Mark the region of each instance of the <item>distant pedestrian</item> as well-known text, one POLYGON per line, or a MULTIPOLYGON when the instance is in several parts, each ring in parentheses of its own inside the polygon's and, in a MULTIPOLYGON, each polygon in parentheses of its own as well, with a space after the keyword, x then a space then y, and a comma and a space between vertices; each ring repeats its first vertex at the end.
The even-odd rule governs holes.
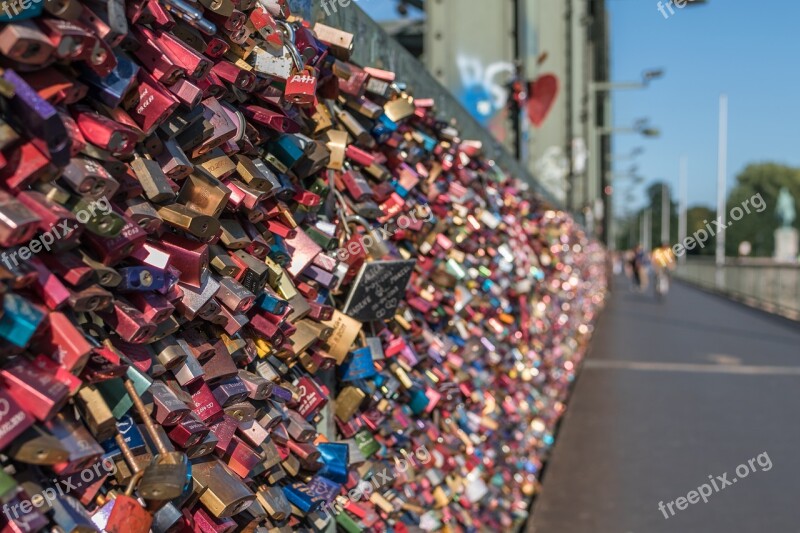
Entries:
POLYGON ((645 261, 645 255, 641 245, 637 244, 634 248, 631 260, 631 265, 633 280, 633 289, 638 292, 642 292, 645 288, 646 281, 645 268, 646 268, 645 261))

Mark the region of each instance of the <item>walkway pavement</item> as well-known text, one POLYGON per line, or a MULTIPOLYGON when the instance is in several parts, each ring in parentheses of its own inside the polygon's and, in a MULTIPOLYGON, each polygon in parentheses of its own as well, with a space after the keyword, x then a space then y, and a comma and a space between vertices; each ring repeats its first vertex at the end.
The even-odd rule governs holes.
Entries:
POLYGON ((617 289, 599 323, 589 355, 580 374, 543 481, 543 489, 534 506, 529 532, 542 533, 779 533, 800 532, 800 327, 681 284, 674 284, 666 302, 659 305, 652 296, 629 293, 624 280, 617 280, 617 289), (681 501, 672 504, 673 516, 666 505, 710 482, 710 474, 720 490, 701 489, 712 494, 694 504, 681 501), (736 473, 737 466, 744 463, 749 472, 740 478, 736 473), (668 520, 657 506, 663 501, 668 520), (752 470, 745 463, 754 458, 752 470))

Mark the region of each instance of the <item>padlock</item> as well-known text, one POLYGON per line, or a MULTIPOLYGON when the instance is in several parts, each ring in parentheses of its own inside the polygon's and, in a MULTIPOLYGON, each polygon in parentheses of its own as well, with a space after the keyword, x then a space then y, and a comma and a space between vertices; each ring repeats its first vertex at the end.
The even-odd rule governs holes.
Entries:
MULTIPOLYGON (((25 79, 29 86, 35 90, 44 99, 54 105, 71 105, 83 99, 88 94, 88 86, 66 76, 52 66, 32 73, 26 73, 25 79)), ((68 114, 59 111, 59 115, 73 140, 71 150, 73 156, 84 149, 85 143, 81 133, 76 124, 68 114)))
POLYGON ((204 441, 210 430, 195 414, 190 412, 176 425, 169 430, 167 434, 172 442, 184 449, 193 447, 204 441))
POLYGON ((230 405, 243 401, 248 397, 249 390, 238 376, 218 381, 213 385, 212 392, 217 401, 223 408, 230 405))
POLYGON ((53 520, 63 532, 84 533, 92 533, 97 531, 96 527, 92 521, 92 517, 83 505, 73 497, 67 494, 57 496, 54 500, 50 501, 50 508, 53 514, 53 520))
POLYGON ((158 163, 150 159, 134 156, 133 160, 130 164, 132 169, 135 174, 137 179, 142 186, 144 193, 151 202, 158 203, 163 203, 172 201, 176 198, 176 194, 171 188, 169 180, 166 176, 158 163))
POLYGON ((70 474, 78 472, 97 462, 103 454, 103 450, 81 422, 73 417, 63 413, 58 413, 54 418, 46 422, 45 426, 50 433, 60 441, 63 446, 68 450, 69 456, 66 461, 52 465, 52 469, 58 474, 70 474))
POLYGON ((22 463, 38 465, 53 465, 61 463, 69 459, 69 452, 59 440, 38 426, 32 426, 17 436, 10 445, 6 447, 4 452, 13 459, 22 463))
POLYGON ((255 499, 255 495, 241 480, 219 461, 215 459, 204 459, 193 464, 192 476, 200 490, 200 501, 212 515, 218 518, 224 518, 239 513, 248 507, 255 499))
POLYGON ((275 175, 261 160, 255 159, 242 155, 236 155, 234 158, 236 162, 236 170, 240 178, 250 187, 258 191, 268 193, 280 187, 280 183, 275 175))
MULTIPOLYGON (((184 182, 177 200, 187 207, 210 217, 217 218, 222 212, 231 194, 218 179, 210 173, 197 172, 189 175, 184 182)), ((235 168, 232 161, 219 151, 212 151, 207 153, 206 157, 214 154, 218 162, 223 165, 230 164, 229 172, 233 172, 235 168)), ((221 179, 225 177, 224 173, 220 175, 221 179)), ((201 165, 201 161, 195 160, 201 165)))
POLYGON ((0 317, 0 337, 19 347, 26 346, 44 318, 44 313, 25 299, 13 293, 7 292, 3 295, 3 313, 0 317))
POLYGON ((256 81, 255 75, 247 70, 243 69, 228 61, 224 60, 219 60, 212 66, 211 71, 217 76, 225 82, 230 83, 232 86, 244 91, 251 91, 256 81))
POLYGON ((156 156, 156 160, 161 166, 162 170, 166 176, 173 180, 178 181, 182 180, 192 172, 193 166, 187 156, 174 138, 163 139, 163 150, 156 156))
POLYGON ((314 32, 318 39, 329 46, 332 54, 339 59, 344 61, 348 61, 353 50, 354 40, 354 35, 345 31, 317 22, 314 27, 314 32))
POLYGON ((170 388, 162 382, 156 380, 149 390, 153 399, 153 416, 160 425, 167 426, 172 426, 179 423, 190 411, 186 404, 180 400, 170 388))
POLYGON ((155 33, 149 29, 143 26, 135 26, 133 32, 139 45, 133 52, 135 56, 139 59, 141 63, 157 81, 165 85, 170 85, 186 74, 186 70, 182 66, 174 62, 171 54, 164 53, 164 46, 158 40, 155 33))
POLYGON ((86 198, 95 200, 100 198, 113 196, 119 187, 119 183, 96 161, 92 159, 79 157, 71 159, 69 165, 65 168, 61 178, 63 182, 76 193, 85 196, 86 198))
POLYGON ((151 322, 157 325, 168 319, 175 312, 175 307, 165 298, 159 294, 148 292, 129 293, 128 298, 129 302, 141 312, 146 321, 151 322))
POLYGON ((18 488, 17 491, 4 505, 8 510, 4 517, 4 530, 10 532, 17 533, 21 533, 29 531, 39 531, 48 525, 48 520, 39 509, 32 505, 32 500, 35 500, 42 495, 37 492, 30 496, 23 488, 18 488))
POLYGON ((44 65, 48 59, 54 55, 54 47, 49 37, 44 33, 32 21, 16 21, 11 23, 7 23, 0 32, 0 53, 12 60, 21 63, 32 65, 44 65))
POLYGON ((163 270, 147 266, 136 266, 119 268, 118 273, 122 276, 122 280, 116 289, 121 292, 139 292, 160 291, 164 289, 167 284, 167 273, 163 270))
POLYGON ((131 478, 124 494, 112 495, 112 499, 108 499, 95 513, 92 518, 95 525, 108 533, 149 533, 152 522, 152 515, 132 496, 145 471, 139 471, 131 478))
POLYGON ((111 438, 117 433, 117 422, 99 391, 94 387, 87 385, 80 389, 78 393, 75 397, 75 402, 83 419, 94 437, 98 442, 102 442, 111 438))
MULTIPOLYGON (((68 399, 69 390, 67 386, 58 380, 54 376, 43 371, 22 357, 18 357, 5 365, 0 372, 9 393, 25 411, 31 414, 40 421, 45 421, 50 419, 58 413, 68 399)), ((3 318, 7 315, 10 309, 7 302, 3 318)))
POLYGON ((179 101, 168 91, 146 70, 140 69, 136 75, 137 84, 134 89, 129 92, 122 105, 145 134, 150 134, 178 107, 179 101))
MULTIPOLYGON (((175 338, 167 337, 152 344, 158 361, 167 369, 170 370, 179 366, 184 362, 188 355, 185 350, 182 344, 175 342, 175 338)), ((161 420, 158 422, 164 424, 161 420)))
MULTIPOLYGON (((139 138, 139 134, 132 128, 114 121, 84 106, 75 105, 72 109, 72 117, 85 140, 104 150, 120 156, 131 155, 139 138)), ((112 191, 108 196, 114 195, 112 191)))
POLYGON ((195 404, 194 411, 205 424, 212 424, 222 418, 224 414, 222 409, 207 384, 202 380, 198 380, 187 387, 195 404))
POLYGON ((182 67, 189 78, 198 79, 204 76, 212 66, 212 63, 200 53, 189 46, 173 34, 163 31, 156 31, 153 35, 154 39, 159 45, 164 54, 169 56, 173 63, 182 67))
POLYGON ((124 341, 136 344, 147 342, 156 332, 157 325, 146 320, 140 311, 128 303, 120 299, 116 299, 111 310, 107 311, 103 311, 99 314, 120 336, 124 341))
POLYGON ((196 506, 191 514, 194 525, 194 530, 203 533, 226 533, 234 531, 237 524, 232 518, 228 517, 221 518, 215 517, 209 513, 201 506, 196 506))
POLYGON ((286 80, 285 95, 286 99, 298 105, 305 106, 313 105, 316 101, 317 77, 313 71, 308 69, 292 75, 286 80))
POLYGON ((26 206, 26 204, 16 199, 12 196, 4 192, 0 193, 0 246, 9 247, 29 241, 37 230, 41 219, 37 214, 26 206))
MULTIPOLYGON (((191 349, 188 344, 184 344, 184 349, 188 348, 184 362, 180 365, 172 369, 173 374, 180 385, 187 387, 196 382, 204 378, 205 374, 202 366, 194 355, 190 351, 191 349)), ((178 342, 185 342, 182 338, 178 342)))
POLYGON ((125 380, 125 389, 133 403, 151 438, 157 449, 158 453, 145 471, 140 481, 138 491, 145 499, 162 500, 170 500, 176 498, 182 494, 186 483, 187 463, 186 455, 181 452, 169 452, 161 436, 156 429, 136 389, 130 380, 125 380))
POLYGON ((189 447, 185 450, 187 457, 191 460, 207 456, 213 453, 218 446, 219 440, 215 434, 209 433, 201 442, 189 447))
POLYGON ((175 204, 158 207, 158 214, 167 224, 176 228, 187 232, 201 239, 209 239, 218 233, 220 228, 219 221, 213 217, 202 214, 181 204, 175 204))
POLYGON ((171 502, 166 502, 164 506, 157 510, 153 515, 153 519, 151 528, 154 533, 168 533, 181 526, 184 516, 181 511, 180 508, 171 502))

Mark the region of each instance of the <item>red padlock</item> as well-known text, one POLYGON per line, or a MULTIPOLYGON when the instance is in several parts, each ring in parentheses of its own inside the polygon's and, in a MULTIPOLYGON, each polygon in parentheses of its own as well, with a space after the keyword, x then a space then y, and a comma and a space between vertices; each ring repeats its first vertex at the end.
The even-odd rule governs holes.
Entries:
POLYGON ((99 114, 84 106, 76 106, 72 111, 72 115, 75 120, 82 135, 89 142, 112 153, 122 155, 128 155, 132 153, 138 141, 138 136, 136 131, 111 119, 99 114))
POLYGON ((38 21, 40 27, 49 38, 54 47, 56 56, 61 59, 78 60, 87 59, 93 51, 97 38, 83 27, 69 20, 62 20, 50 18, 44 18, 38 21))
POLYGON ((179 101, 170 93, 151 75, 145 69, 140 69, 137 74, 138 87, 132 90, 129 97, 123 105, 136 123, 146 134, 150 134, 159 125, 168 118, 179 105, 179 101))
POLYGON ((152 522, 152 516, 133 496, 133 489, 144 474, 145 470, 141 470, 132 477, 125 493, 117 495, 114 499, 106 502, 96 513, 93 520, 98 527, 109 533, 149 533, 152 522), (104 517, 108 517, 104 524, 97 522, 103 522, 104 517))
POLYGON ((305 106, 315 105, 316 101, 317 78, 315 74, 309 70, 304 71, 290 76, 286 83, 284 95, 286 99, 298 105, 305 106))

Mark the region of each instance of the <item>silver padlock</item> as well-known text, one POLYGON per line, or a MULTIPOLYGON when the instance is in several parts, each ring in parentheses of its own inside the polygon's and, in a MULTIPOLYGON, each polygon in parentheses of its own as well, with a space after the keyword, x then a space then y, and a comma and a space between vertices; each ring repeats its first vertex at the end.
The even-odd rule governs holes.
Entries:
POLYGON ((275 21, 281 31, 283 36, 283 46, 281 50, 277 52, 258 47, 254 47, 251 57, 252 65, 257 72, 282 80, 288 80, 292 74, 303 70, 305 66, 301 56, 295 44, 295 34, 294 29, 290 24, 283 21, 275 21))

